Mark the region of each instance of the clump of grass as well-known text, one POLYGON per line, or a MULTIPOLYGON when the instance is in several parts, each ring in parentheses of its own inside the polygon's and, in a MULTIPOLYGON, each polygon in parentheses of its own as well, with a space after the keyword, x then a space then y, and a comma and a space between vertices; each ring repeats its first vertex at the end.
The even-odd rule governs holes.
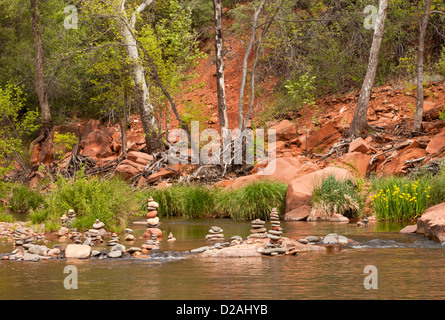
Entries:
POLYGON ((146 214, 147 204, 147 199, 150 195, 159 204, 158 215, 166 217, 175 216, 183 216, 191 218, 198 218, 212 214, 214 202, 214 193, 212 189, 206 186, 200 185, 176 185, 171 187, 162 189, 150 189, 142 194, 142 204, 139 211, 140 216, 146 214))
POLYGON ((111 231, 118 232, 122 231, 126 226, 130 214, 137 209, 131 187, 125 181, 115 178, 104 180, 97 177, 86 178, 81 171, 74 180, 59 177, 57 180, 57 189, 47 196, 47 204, 44 209, 33 210, 30 215, 31 222, 35 224, 45 222, 46 231, 52 231, 57 230, 60 226, 60 217, 70 209, 74 209, 76 215, 76 219, 71 226, 80 231, 90 229, 96 218, 105 223, 106 229, 111 231))
POLYGON ((429 202, 431 187, 428 182, 428 179, 419 179, 414 181, 406 177, 395 177, 394 176, 381 179, 373 180, 373 188, 377 194, 371 196, 371 204, 378 219, 382 220, 397 221, 412 220, 421 215, 426 209, 429 202))
POLYGON ((219 216, 228 216, 235 220, 251 220, 259 218, 259 219, 268 220, 272 208, 276 207, 280 214, 284 214, 285 204, 285 200, 287 189, 287 184, 271 181, 259 181, 247 185, 239 189, 233 190, 219 190, 215 199, 215 209, 219 216))
POLYGON ((363 204, 362 198, 355 185, 352 181, 348 180, 343 181, 337 180, 334 176, 330 175, 323 179, 320 185, 314 187, 312 194, 312 208, 322 210, 328 218, 334 214, 341 214, 348 217, 359 217, 363 204))
POLYGON ((45 205, 45 200, 43 196, 39 192, 28 189, 26 186, 20 185, 16 185, 12 190, 12 195, 9 202, 10 209, 12 213, 25 214, 29 213, 32 210, 36 210, 41 204, 45 205))
POLYGON ((0 222, 5 222, 10 223, 14 222, 14 219, 12 215, 5 213, 1 213, 0 211, 0 222))
POLYGON ((267 181, 253 183, 244 187, 234 190, 229 190, 199 185, 178 185, 163 189, 150 189, 142 194, 142 204, 140 208, 139 215, 145 215, 147 206, 147 199, 150 195, 159 205, 158 212, 159 216, 183 216, 191 218, 197 218, 213 216, 224 217, 229 217, 237 220, 268 219, 271 209, 276 206, 281 214, 284 210, 287 185, 280 183, 267 181))

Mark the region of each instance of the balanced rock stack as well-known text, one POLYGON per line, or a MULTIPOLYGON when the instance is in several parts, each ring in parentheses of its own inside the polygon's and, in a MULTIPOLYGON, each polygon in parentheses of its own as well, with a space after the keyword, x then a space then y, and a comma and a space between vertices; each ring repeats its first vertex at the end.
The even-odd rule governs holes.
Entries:
POLYGON ((108 243, 107 246, 114 246, 119 243, 120 238, 119 237, 116 233, 112 233, 111 238, 108 243))
POLYGON ((76 215, 73 209, 69 209, 67 214, 66 217, 65 223, 66 227, 71 228, 72 226, 72 224, 76 217, 76 215))
POLYGON ((158 217, 157 216, 157 209, 159 208, 159 204, 153 200, 154 199, 150 196, 148 200, 148 207, 147 209, 148 211, 146 215, 147 219, 147 229, 145 233, 144 232, 144 237, 149 238, 151 238, 154 233, 158 238, 162 238, 162 232, 159 228, 160 226, 160 222, 158 217))
POLYGON ((99 234, 99 230, 95 229, 90 229, 86 232, 85 236, 91 239, 91 242, 99 243, 103 242, 103 240, 101 236, 99 234))
POLYGON ((270 229, 268 233, 268 239, 269 237, 271 243, 276 244, 280 242, 282 233, 282 229, 280 223, 279 216, 276 208, 273 208, 270 217, 270 223, 271 221, 270 229))
POLYGON ((21 246, 28 243, 34 243, 34 238, 29 234, 23 230, 19 229, 16 229, 14 230, 13 239, 15 246, 21 246))
POLYGON ((135 239, 134 235, 133 234, 132 235, 133 231, 134 230, 127 228, 125 232, 126 233, 125 236, 125 240, 128 241, 134 241, 135 239))
POLYGON ((224 242, 224 240, 223 229, 217 226, 213 226, 208 230, 209 234, 206 235, 206 240, 214 242, 224 242))
POLYGON ((279 216, 276 208, 273 208, 270 217, 270 223, 271 221, 270 229, 267 236, 270 240, 270 242, 265 244, 264 249, 260 249, 260 253, 264 255, 271 255, 286 254, 287 249, 282 247, 281 242, 282 229, 280 223, 279 216))
POLYGON ((176 241, 176 239, 173 235, 171 231, 168 236, 167 242, 171 242, 176 241))
POLYGON ((75 231, 73 231, 71 236, 73 241, 74 241, 75 244, 81 244, 83 243, 81 239, 82 238, 82 234, 75 229, 73 230, 75 231))
POLYGON ((267 238, 267 231, 265 227, 265 221, 258 219, 256 219, 252 221, 252 228, 250 231, 250 235, 247 237, 250 239, 255 238, 259 238, 259 239, 263 238, 267 238))

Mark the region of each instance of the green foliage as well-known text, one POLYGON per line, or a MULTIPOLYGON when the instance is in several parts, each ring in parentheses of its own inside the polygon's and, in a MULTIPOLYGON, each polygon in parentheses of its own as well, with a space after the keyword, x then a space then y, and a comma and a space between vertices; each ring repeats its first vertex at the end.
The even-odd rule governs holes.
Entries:
MULTIPOLYGON (((206 186, 196 185, 176 185, 169 188, 159 189, 151 189, 143 193, 143 197, 145 200, 151 195, 159 205, 158 214, 161 216, 184 216, 190 218, 198 218, 211 215, 213 214, 214 194, 213 190, 206 186)), ((146 214, 147 201, 144 201, 139 212, 141 214, 146 214)))
POLYGON ((26 186, 18 185, 13 188, 11 198, 9 202, 11 212, 18 214, 26 214, 34 210, 38 209, 40 205, 46 205, 45 200, 43 196, 37 191, 30 190, 26 186))
POLYGON ((373 182, 373 188, 376 192, 376 194, 370 197, 372 206, 376 215, 379 220, 401 221, 414 219, 422 214, 427 207, 430 195, 431 186, 428 185, 425 180, 419 180, 413 181, 408 178, 394 177, 390 177, 382 180, 377 180, 373 182))
POLYGON ((143 215, 146 213, 147 203, 146 199, 150 196, 159 204, 158 214, 161 216, 183 216, 191 218, 198 218, 214 216, 223 217, 230 217, 236 220, 268 219, 270 213, 273 207, 278 208, 279 212, 284 213, 284 204, 287 185, 275 182, 268 181, 256 182, 236 190, 229 190, 198 185, 178 185, 163 189, 152 189, 145 191, 141 196, 143 203, 138 214, 143 215))
POLYGON ((24 169, 30 164, 28 152, 26 150, 27 142, 33 134, 40 127, 37 123, 39 112, 32 110, 26 110, 25 106, 26 98, 24 93, 21 87, 6 84, 4 87, 0 87, 0 138, 0 179, 6 172, 11 169, 11 163, 14 159, 24 169))
POLYGON ((319 186, 314 187, 312 194, 312 200, 313 208, 323 210, 328 218, 333 214, 341 214, 348 217, 359 217, 360 215, 361 209, 363 209, 362 198, 359 192, 353 182, 348 180, 344 181, 339 181, 333 176, 329 176, 323 180, 319 186))
POLYGON ((47 204, 44 209, 39 209, 34 211, 30 214, 30 218, 33 223, 39 223, 44 222, 47 227, 51 229, 56 228, 60 222, 60 217, 70 209, 74 209, 76 213, 76 219, 73 223, 72 227, 81 231, 89 229, 94 223, 96 218, 105 223, 107 230, 118 232, 124 230, 129 215, 137 209, 133 200, 134 195, 130 186, 123 181, 116 178, 108 180, 102 180, 97 177, 89 178, 84 177, 82 172, 79 172, 75 180, 71 180, 58 177, 57 182, 57 188, 50 194, 46 198, 47 204))
POLYGON ((68 132, 64 134, 60 134, 57 130, 54 134, 53 143, 54 155, 61 159, 66 152, 66 150, 71 150, 76 143, 77 143, 78 139, 74 133, 68 132))
POLYGON ((228 216, 236 220, 253 220, 259 218, 259 219, 268 220, 271 211, 275 206, 280 214, 284 214, 285 204, 285 198, 287 190, 287 185, 285 184, 271 181, 259 181, 247 185, 237 190, 219 190, 215 200, 215 209, 218 214, 222 216, 228 216))

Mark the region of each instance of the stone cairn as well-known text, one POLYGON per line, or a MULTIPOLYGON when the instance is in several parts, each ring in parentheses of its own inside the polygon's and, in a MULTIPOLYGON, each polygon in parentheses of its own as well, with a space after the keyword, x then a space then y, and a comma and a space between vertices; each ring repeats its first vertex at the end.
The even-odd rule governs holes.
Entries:
POLYGON ((284 254, 287 250, 283 247, 281 243, 282 241, 281 237, 282 233, 282 229, 280 225, 279 215, 276 208, 273 208, 270 217, 270 223, 271 221, 270 229, 267 236, 270 240, 270 242, 266 243, 264 247, 260 252, 265 255, 273 255, 284 254))
POLYGON ((76 230, 78 229, 74 229, 71 235, 72 239, 75 244, 80 244, 84 243, 82 241, 82 235, 81 233, 76 230))
POLYGON ((258 239, 267 238, 267 231, 265 227, 265 221, 258 219, 256 219, 252 221, 252 228, 250 231, 250 235, 246 238, 251 239, 258 239))
POLYGON ((213 226, 208 230, 209 234, 206 235, 206 240, 213 242, 216 242, 223 243, 225 239, 224 238, 223 229, 217 226, 213 226))
POLYGON ((119 244, 120 239, 118 235, 116 234, 118 233, 112 233, 111 237, 112 238, 108 241, 107 246, 114 246, 118 244, 119 244))
POLYGON ((154 199, 150 196, 148 200, 148 207, 147 209, 148 211, 146 215, 147 219, 147 229, 144 235, 144 237, 148 238, 152 238, 153 234, 157 236, 157 238, 162 238, 162 232, 159 228, 160 226, 160 222, 158 217, 157 216, 157 209, 159 208, 159 204, 153 200, 154 199))
POLYGON ((20 247, 24 245, 24 244, 33 243, 35 242, 34 238, 31 235, 20 229, 15 229, 14 232, 13 237, 14 245, 20 247))
POLYGON ((134 241, 135 239, 134 235, 133 234, 133 230, 128 228, 125 231, 125 241, 134 241))
POLYGON ((66 216, 65 225, 67 228, 71 228, 72 226, 73 221, 76 219, 76 215, 73 209, 69 209, 67 214, 66 216))
POLYGON ((167 242, 171 242, 176 241, 176 239, 173 235, 171 231, 168 236, 167 242))
POLYGON ((95 222, 92 227, 87 231, 86 236, 87 237, 91 239, 91 242, 97 243, 101 243, 103 242, 104 230, 105 224, 98 219, 96 219, 95 222))

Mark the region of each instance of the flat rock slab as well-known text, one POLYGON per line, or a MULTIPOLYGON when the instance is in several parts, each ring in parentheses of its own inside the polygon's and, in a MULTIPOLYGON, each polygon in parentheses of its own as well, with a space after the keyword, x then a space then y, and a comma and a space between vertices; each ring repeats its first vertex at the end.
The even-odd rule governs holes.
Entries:
POLYGON ((417 225, 409 225, 400 230, 400 233, 416 233, 417 229, 417 225))

